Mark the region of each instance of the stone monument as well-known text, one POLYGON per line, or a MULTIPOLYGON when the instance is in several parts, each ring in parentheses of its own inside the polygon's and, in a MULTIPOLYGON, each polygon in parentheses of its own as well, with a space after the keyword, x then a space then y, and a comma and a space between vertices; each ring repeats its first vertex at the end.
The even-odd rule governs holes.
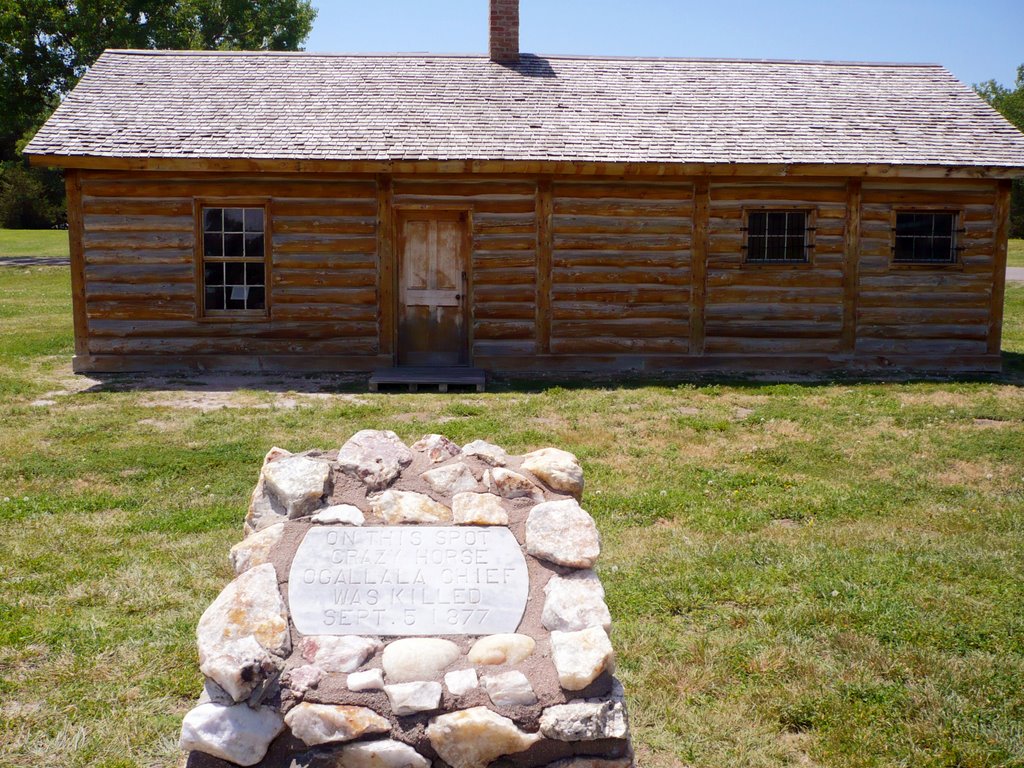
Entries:
POLYGON ((236 576, 201 616, 197 632, 200 668, 206 679, 201 701, 184 717, 180 742, 191 768, 225 768, 231 765, 301 768, 629 768, 633 763, 623 689, 614 676, 614 654, 608 634, 611 620, 600 581, 592 568, 600 552, 599 534, 590 515, 580 507, 584 473, 574 455, 551 447, 516 457, 482 440, 460 447, 441 435, 428 435, 408 448, 393 432, 363 430, 336 451, 292 454, 275 447, 267 454, 245 520, 246 537, 229 553, 236 576))

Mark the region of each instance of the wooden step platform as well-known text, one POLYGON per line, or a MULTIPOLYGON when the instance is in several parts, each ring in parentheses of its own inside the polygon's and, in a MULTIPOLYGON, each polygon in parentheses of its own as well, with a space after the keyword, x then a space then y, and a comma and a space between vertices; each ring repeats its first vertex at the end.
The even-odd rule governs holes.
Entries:
POLYGON ((397 368, 381 369, 374 372, 369 379, 369 391, 378 392, 381 385, 407 386, 409 392, 417 392, 420 386, 437 387, 439 392, 447 392, 449 386, 474 387, 477 392, 484 392, 486 380, 484 371, 473 368, 446 368, 401 367, 397 368))

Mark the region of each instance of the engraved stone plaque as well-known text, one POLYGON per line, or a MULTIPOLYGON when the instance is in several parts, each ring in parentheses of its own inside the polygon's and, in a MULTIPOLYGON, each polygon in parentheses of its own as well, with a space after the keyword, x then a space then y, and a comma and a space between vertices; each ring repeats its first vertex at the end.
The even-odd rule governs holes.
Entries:
POLYGON ((515 632, 523 616, 530 589, 526 561, 516 538, 507 527, 359 527, 326 526, 310 528, 298 549, 291 565, 288 592, 292 620, 300 633, 311 635, 480 635, 515 632))

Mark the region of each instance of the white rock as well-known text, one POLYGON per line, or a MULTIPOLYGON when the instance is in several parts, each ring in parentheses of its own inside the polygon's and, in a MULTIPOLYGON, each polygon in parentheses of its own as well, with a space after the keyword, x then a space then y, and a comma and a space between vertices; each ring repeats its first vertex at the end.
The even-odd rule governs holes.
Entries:
POLYGON ((500 707, 507 706, 529 706, 537 703, 537 697, 527 677, 521 671, 513 670, 497 674, 481 676, 482 687, 486 690, 493 704, 500 707))
POLYGON ((312 516, 311 521, 317 524, 343 524, 357 526, 363 525, 365 519, 361 510, 354 506, 349 504, 341 504, 327 507, 318 511, 312 516))
POLYGON ((270 562, 270 554, 273 548, 280 542, 284 529, 283 520, 255 532, 233 546, 230 551, 229 556, 236 575, 243 573, 253 567, 270 562))
POLYGON ((290 709, 284 719, 293 735, 309 746, 333 742, 347 742, 367 734, 386 733, 390 731, 390 722, 369 708, 356 706, 318 704, 303 702, 290 709))
POLYGON ((528 554, 560 565, 578 568, 591 568, 600 554, 600 537, 592 517, 572 498, 538 504, 530 511, 526 526, 526 546, 528 554))
POLYGON ((337 460, 342 471, 360 480, 372 490, 383 490, 394 481, 405 467, 412 463, 414 455, 394 432, 386 430, 362 430, 353 435, 340 449, 337 460))
POLYGON ((605 592, 600 580, 592 570, 588 569, 571 573, 567 576, 553 575, 544 587, 545 599, 542 615, 542 624, 547 630, 578 631, 593 626, 600 626, 608 630, 611 624, 610 612, 605 602, 605 592))
POLYGON ((486 471, 482 480, 490 493, 506 498, 511 499, 523 497, 530 498, 539 503, 544 499, 543 492, 530 480, 523 475, 514 471, 500 467, 496 467, 486 471))
POLYGON ((382 669, 370 669, 359 672, 354 672, 348 675, 347 684, 348 689, 355 692, 375 690, 382 690, 384 686, 384 681, 382 669))
MULTIPOLYGON (((267 493, 265 480, 261 469, 258 481, 251 495, 250 502, 244 525, 245 535, 250 535, 257 531, 287 519, 287 510, 271 494, 267 493)), ((290 452, 277 447, 272 447, 264 457, 262 467, 265 467, 270 462, 283 457, 292 456, 290 452)))
POLYGON ((499 497, 490 493, 478 493, 464 492, 453 495, 452 502, 453 522, 458 525, 508 525, 509 519, 499 497))
POLYGON ((439 708, 442 694, 442 685, 437 682, 418 681, 412 682, 384 685, 384 690, 389 700, 393 713, 398 716, 404 716, 426 711, 431 711, 439 708))
POLYGON ((494 467, 505 467, 508 461, 508 454, 500 447, 482 440, 475 440, 463 446, 462 451, 464 455, 472 457, 482 461, 494 467))
POLYGON ((389 490, 368 499, 372 512, 383 517, 388 524, 418 523, 437 523, 451 520, 451 510, 424 494, 413 492, 389 490))
POLYGON ((609 637, 602 627, 597 626, 574 632, 552 631, 550 635, 552 656, 561 687, 571 692, 584 689, 606 671, 610 673, 614 671, 614 653, 609 637))
POLYGON ((303 659, 318 666, 326 672, 333 673, 347 673, 355 671, 382 646, 380 641, 375 638, 347 635, 336 636, 328 635, 306 636, 302 641, 300 651, 303 659))
POLYGON ((540 730, 547 738, 568 742, 591 741, 602 739, 625 739, 628 735, 628 726, 625 708, 621 701, 575 701, 562 705, 551 706, 543 711, 540 722, 540 730))
POLYGON ((236 703, 233 697, 211 679, 204 677, 204 687, 197 703, 215 703, 230 706, 236 703))
POLYGON ((477 672, 474 668, 467 668, 446 673, 444 677, 444 682, 450 693, 457 696, 461 696, 478 687, 479 683, 477 672))
POLYGON ((469 659, 473 664, 486 665, 516 664, 524 660, 532 654, 536 646, 535 638, 522 634, 497 634, 480 638, 471 648, 468 654, 469 659))
POLYGON ((337 768, 430 768, 430 761, 420 755, 411 746, 392 740, 376 740, 347 745, 341 749, 341 758, 337 768))
POLYGON ((441 758, 452 768, 483 768, 499 757, 524 751, 542 738, 540 734, 531 734, 521 731, 511 719, 501 716, 485 707, 476 707, 431 718, 426 734, 432 746, 441 758))
POLYGON ((317 687, 324 674, 322 669, 314 665, 306 665, 293 668, 286 672, 282 679, 282 684, 301 697, 309 690, 317 687))
POLYGON ((197 642, 201 671, 234 696, 236 701, 245 698, 273 672, 273 660, 255 650, 257 645, 268 653, 278 657, 285 657, 291 649, 286 610, 278 588, 276 570, 271 563, 253 567, 232 581, 204 612, 197 627, 197 642))
POLYGON ((441 673, 461 656, 461 650, 454 642, 438 638, 404 638, 392 642, 385 647, 382 656, 382 666, 388 683, 400 683, 416 681, 433 680, 441 676, 441 673))
POLYGON ((269 463, 262 470, 267 489, 284 507, 289 518, 293 519, 305 516, 316 508, 327 491, 330 478, 330 465, 325 461, 299 455, 286 457, 269 463))
POLYGON ((256 640, 252 635, 227 640, 201 657, 200 671, 231 697, 232 703, 246 700, 267 681, 275 678, 280 666, 280 660, 271 655, 256 640))
POLYGON ((251 708, 244 704, 229 706, 208 703, 199 705, 186 714, 183 720, 179 746, 184 751, 199 751, 242 766, 254 765, 264 758, 272 740, 284 729, 284 722, 279 713, 270 707, 251 708))
POLYGON ((554 448, 545 448, 524 455, 521 468, 529 472, 556 491, 573 495, 577 500, 581 498, 584 486, 584 476, 583 471, 575 455, 566 451, 554 448))
POLYGON ((457 493, 472 491, 478 489, 478 482, 470 469, 465 463, 460 462, 455 464, 447 465, 426 471, 420 475, 434 492, 446 496, 452 496, 457 493))
POLYGON ((444 436, 437 434, 429 434, 423 436, 420 440, 413 444, 412 449, 426 453, 429 459, 434 463, 440 463, 456 456, 462 453, 460 447, 444 436))

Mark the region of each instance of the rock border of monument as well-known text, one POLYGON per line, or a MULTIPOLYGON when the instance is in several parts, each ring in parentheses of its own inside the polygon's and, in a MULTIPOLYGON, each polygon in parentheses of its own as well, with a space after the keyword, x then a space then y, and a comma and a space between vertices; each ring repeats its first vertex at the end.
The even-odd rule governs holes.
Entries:
POLYGON ((611 620, 600 579, 592 569, 600 554, 600 536, 592 517, 581 507, 584 473, 574 454, 548 447, 517 457, 482 439, 460 446, 440 434, 426 435, 409 448, 390 430, 361 430, 335 451, 310 450, 296 455, 275 447, 266 454, 245 520, 245 538, 230 550, 235 576, 203 614, 197 626, 198 664, 206 680, 200 702, 183 718, 180 743, 192 768, 243 766, 369 768, 629 768, 634 765, 624 690, 614 675, 615 659, 609 635, 611 620), (359 565, 352 571, 330 562, 384 563, 387 558, 408 560, 445 558, 448 570, 425 570, 417 592, 402 581, 413 565, 359 565), (483 625, 504 631, 475 633, 457 617, 450 634, 432 634, 445 615, 475 614, 483 625), (411 631, 404 635, 394 627, 394 610, 405 610, 411 631), (291 617, 293 603, 303 626, 321 631, 303 635, 291 617), (423 603, 439 603, 448 608, 426 610, 423 603), (318 601, 335 600, 329 611, 318 601))

